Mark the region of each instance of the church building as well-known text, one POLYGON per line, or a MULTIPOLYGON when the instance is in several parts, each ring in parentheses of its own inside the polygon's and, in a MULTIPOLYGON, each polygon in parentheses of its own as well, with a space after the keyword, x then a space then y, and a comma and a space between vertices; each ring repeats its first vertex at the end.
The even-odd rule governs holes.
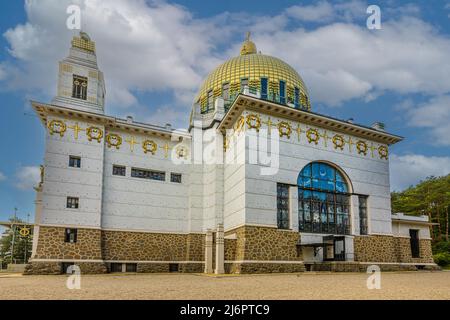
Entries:
POLYGON ((120 119, 105 113, 107 90, 103 74, 98 67, 95 44, 85 32, 73 37, 68 57, 60 62, 56 97, 49 103, 31 102, 46 131, 45 156, 41 170, 41 181, 36 188, 36 207, 32 257, 25 274, 61 274, 71 265, 78 265, 82 273, 136 272, 251 273, 321 271, 366 271, 369 266, 376 265, 383 270, 401 270, 434 269, 428 218, 407 216, 390 212, 389 147, 401 141, 402 137, 386 132, 382 123, 366 126, 315 113, 304 82, 296 70, 280 59, 260 53, 248 35, 238 55, 220 65, 208 75, 194 100, 189 121, 184 130, 144 123, 132 118, 120 119))

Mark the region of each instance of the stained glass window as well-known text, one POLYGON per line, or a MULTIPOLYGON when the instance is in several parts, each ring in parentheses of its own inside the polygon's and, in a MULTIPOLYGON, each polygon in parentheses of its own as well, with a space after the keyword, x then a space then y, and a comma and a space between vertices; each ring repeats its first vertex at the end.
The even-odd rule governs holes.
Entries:
POLYGON ((307 165, 301 172, 298 178, 299 206, 299 231, 304 232, 335 234, 349 234, 350 230, 349 207, 349 200, 348 187, 342 174, 333 167, 324 163, 315 162, 307 165))

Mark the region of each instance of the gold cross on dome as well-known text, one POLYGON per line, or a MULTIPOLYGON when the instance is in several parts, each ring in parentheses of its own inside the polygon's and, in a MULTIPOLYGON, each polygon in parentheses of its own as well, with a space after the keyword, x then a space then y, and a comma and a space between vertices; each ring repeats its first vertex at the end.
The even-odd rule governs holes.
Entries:
POLYGON ((298 141, 300 141, 300 137, 303 131, 300 126, 299 123, 296 129, 297 134, 298 138, 298 141))
POLYGON ((74 130, 74 137, 77 141, 78 139, 79 132, 84 131, 86 130, 80 127, 79 126, 77 121, 74 126, 69 126, 70 129, 74 130))
POLYGON ((132 137, 131 135, 131 138, 125 140, 126 142, 130 144, 130 148, 131 152, 134 152, 134 145, 137 144, 138 144, 138 143, 133 135, 132 137))
POLYGON ((377 149, 373 144, 372 142, 371 145, 369 148, 371 151, 371 156, 373 159, 374 155, 374 151, 377 149))
POLYGON ((330 138, 328 135, 326 130, 325 129, 323 135, 320 136, 324 139, 324 146, 327 147, 327 143, 330 138))
POLYGON ((346 141, 349 147, 349 151, 351 154, 352 150, 352 146, 355 144, 351 138, 350 136, 348 139, 348 141, 346 141))
POLYGON ((267 124, 268 129, 268 133, 269 135, 271 134, 271 130, 272 126, 274 123, 272 122, 270 117, 269 116, 267 121, 264 121, 261 123, 266 124, 267 124))
POLYGON ((168 143, 167 143, 162 147, 160 147, 164 150, 165 158, 168 158, 168 153, 171 148, 170 148, 168 143))

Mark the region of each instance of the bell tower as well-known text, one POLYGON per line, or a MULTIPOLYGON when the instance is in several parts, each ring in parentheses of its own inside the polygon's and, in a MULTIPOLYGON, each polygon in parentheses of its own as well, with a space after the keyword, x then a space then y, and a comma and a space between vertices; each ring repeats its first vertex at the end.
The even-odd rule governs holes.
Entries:
POLYGON ((79 36, 74 36, 71 45, 69 56, 59 63, 59 69, 57 95, 52 101, 54 105, 66 107, 85 111, 104 114, 105 95, 106 93, 103 73, 98 69, 95 44, 86 33, 80 32, 79 36))

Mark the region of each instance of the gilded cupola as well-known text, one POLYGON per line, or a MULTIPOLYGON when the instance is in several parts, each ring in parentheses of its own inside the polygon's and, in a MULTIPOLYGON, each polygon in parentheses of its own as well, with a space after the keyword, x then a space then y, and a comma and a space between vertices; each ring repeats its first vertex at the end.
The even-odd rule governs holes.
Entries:
POLYGON ((308 110, 311 108, 309 99, 307 89, 300 75, 290 66, 278 58, 258 53, 255 43, 250 40, 250 33, 247 34, 246 38, 241 47, 239 56, 232 58, 220 65, 208 75, 206 79, 203 83, 195 99, 195 103, 199 104, 202 113, 207 113, 213 109, 214 100, 218 97, 222 97, 225 101, 225 106, 229 105, 240 92, 242 92, 244 87, 248 86, 250 92, 258 93, 261 98, 290 106, 296 108, 308 110))

